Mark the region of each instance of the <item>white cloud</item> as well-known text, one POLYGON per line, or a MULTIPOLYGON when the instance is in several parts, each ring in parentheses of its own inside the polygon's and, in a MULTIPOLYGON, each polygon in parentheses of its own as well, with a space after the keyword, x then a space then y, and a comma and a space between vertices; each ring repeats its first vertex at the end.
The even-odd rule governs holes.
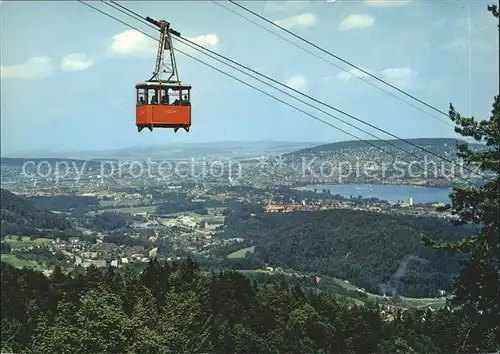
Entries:
MULTIPOLYGON (((197 44, 207 49, 219 52, 220 50, 220 45, 218 36, 214 34, 209 34, 205 35, 201 35, 192 37, 184 37, 192 42, 197 44)), ((174 41, 174 48, 179 50, 193 57, 200 59, 205 59, 203 54, 195 49, 201 49, 196 46, 192 44, 187 45, 178 41, 174 41)))
POLYGON ((444 46, 446 50, 454 51, 458 51, 465 52, 470 50, 473 51, 480 51, 484 53, 491 53, 499 50, 499 46, 498 35, 493 37, 490 41, 483 38, 473 38, 471 39, 465 36, 456 36, 444 46))
POLYGON ((154 52, 156 49, 157 42, 151 38, 146 36, 140 32, 135 30, 127 30, 113 36, 112 41, 111 47, 111 51, 117 54, 126 55, 130 55, 147 53, 154 52))
POLYGON ((289 86, 289 87, 302 92, 307 92, 309 87, 308 79, 301 75, 295 75, 291 77, 285 82, 285 85, 289 86))
POLYGON ((310 27, 316 24, 317 20, 315 15, 310 13, 305 13, 298 15, 279 20, 274 21, 275 24, 289 30, 295 27, 310 27))
POLYGON ((34 57, 21 64, 7 65, 0 65, 0 72, 2 77, 9 78, 24 79, 28 80, 33 79, 41 79, 46 77, 52 74, 54 70, 54 66, 52 62, 51 58, 45 57, 34 57))
POLYGON ((296 11, 302 9, 306 7, 310 4, 310 1, 304 0, 300 1, 294 0, 279 0, 277 1, 266 1, 263 9, 267 12, 275 12, 296 11))
POLYGON ((489 23, 485 21, 483 23, 479 20, 473 23, 469 17, 465 19, 461 18, 456 21, 455 26, 457 29, 455 36, 444 45, 445 49, 453 51, 480 51, 490 53, 498 51, 499 47, 498 32, 497 27, 498 21, 489 23))
POLYGON ((434 21, 427 26, 427 30, 432 31, 430 32, 435 31, 440 29, 446 24, 447 20, 445 17, 443 17, 439 19, 435 21, 434 21))
POLYGON ((206 35, 201 35, 193 37, 187 37, 185 38, 197 44, 207 48, 210 49, 216 49, 219 43, 219 39, 217 35, 215 34, 208 34, 206 35))
POLYGON ((382 71, 381 73, 384 79, 393 85, 400 89, 404 89, 411 85, 416 77, 418 73, 407 67, 402 67, 400 68, 388 68, 382 71))
MULTIPOLYGON (((146 36, 140 32, 133 30, 126 30, 126 31, 119 33, 112 38, 111 51, 117 54, 124 55, 129 55, 152 54, 157 52, 158 41, 146 36)), ((209 49, 214 49, 218 46, 219 42, 218 36, 215 34, 207 34, 191 37, 186 37, 186 39, 209 49)), ((174 40, 174 48, 181 46, 183 51, 192 49, 174 40)))
POLYGON ((352 29, 368 27, 374 24, 374 20, 375 21, 373 17, 369 15, 359 14, 352 14, 343 19, 344 20, 340 23, 339 28, 341 30, 348 30, 352 29))
POLYGON ((447 43, 446 42, 445 48, 449 50, 456 50, 454 49, 461 50, 466 50, 469 46, 469 42, 468 44, 467 38, 458 36, 457 35, 454 39, 447 43))
POLYGON ((81 53, 72 53, 62 58, 61 65, 61 70, 71 72, 79 71, 83 71, 93 66, 95 62, 86 55, 87 54, 81 53))
POLYGON ((369 6, 384 7, 392 7, 403 6, 407 5, 412 1, 410 0, 363 0, 364 3, 369 6))
MULTIPOLYGON (((361 70, 354 68, 348 71, 343 71, 337 74, 337 78, 342 81, 348 81, 352 78, 357 77, 364 77, 369 76, 361 70)), ((366 72, 370 72, 369 71, 363 68, 366 72)))

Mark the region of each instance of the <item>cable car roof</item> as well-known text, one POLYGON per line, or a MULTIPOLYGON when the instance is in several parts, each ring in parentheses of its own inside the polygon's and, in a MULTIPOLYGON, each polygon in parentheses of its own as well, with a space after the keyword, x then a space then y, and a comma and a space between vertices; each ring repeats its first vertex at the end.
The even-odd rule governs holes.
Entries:
POLYGON ((168 88, 176 90, 183 89, 190 89, 193 87, 192 86, 188 84, 184 84, 177 82, 172 82, 164 81, 166 82, 152 81, 149 81, 145 82, 141 82, 136 84, 136 89, 145 88, 147 89, 152 88, 168 88))

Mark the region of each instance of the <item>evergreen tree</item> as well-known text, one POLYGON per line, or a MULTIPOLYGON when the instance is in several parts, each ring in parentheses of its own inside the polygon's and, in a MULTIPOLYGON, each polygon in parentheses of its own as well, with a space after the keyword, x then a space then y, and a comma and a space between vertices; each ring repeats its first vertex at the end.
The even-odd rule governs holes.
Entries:
MULTIPOLYGON (((480 181, 480 186, 456 187, 452 194, 452 204, 442 209, 449 210, 459 217, 459 224, 477 224, 480 230, 473 235, 455 243, 438 243, 424 237, 424 241, 438 249, 442 249, 463 255, 465 259, 461 263, 461 271, 455 282, 455 293, 452 302, 454 306, 462 306, 466 312, 473 320, 474 325, 467 331, 465 341, 469 340, 474 341, 473 332, 477 332, 477 349, 489 349, 498 348, 499 334, 499 260, 500 233, 499 224, 500 217, 499 210, 500 181, 499 177, 500 167, 500 98, 497 94, 494 98, 490 119, 478 121, 473 117, 462 117, 450 103, 449 116, 456 125, 455 131, 463 136, 472 138, 487 145, 488 150, 483 152, 474 152, 465 144, 459 145, 458 157, 462 158, 466 163, 478 165, 483 176, 491 176, 480 181), (481 347, 485 345, 489 348, 481 347)), ((492 5, 487 8, 497 19, 499 15, 496 5, 492 5)))

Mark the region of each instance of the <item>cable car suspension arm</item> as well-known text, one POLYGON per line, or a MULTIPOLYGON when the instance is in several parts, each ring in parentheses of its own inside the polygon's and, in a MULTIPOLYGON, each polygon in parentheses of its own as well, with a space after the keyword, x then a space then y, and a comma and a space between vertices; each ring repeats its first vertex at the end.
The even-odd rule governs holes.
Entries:
POLYGON ((180 84, 180 77, 177 68, 174 50, 172 43, 171 34, 173 34, 180 37, 182 35, 179 32, 170 28, 170 23, 163 20, 157 21, 149 17, 145 17, 146 21, 156 26, 160 33, 155 70, 152 77, 149 81, 168 82, 174 81, 180 84), (170 59, 170 63, 169 65, 165 63, 165 51, 169 51, 170 59), (163 73, 168 71, 169 75, 168 79, 163 81, 163 73))

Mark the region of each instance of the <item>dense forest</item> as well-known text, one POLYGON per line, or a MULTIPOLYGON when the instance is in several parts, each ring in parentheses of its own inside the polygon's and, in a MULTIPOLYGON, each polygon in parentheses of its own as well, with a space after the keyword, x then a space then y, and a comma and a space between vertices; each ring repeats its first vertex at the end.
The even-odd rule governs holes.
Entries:
POLYGON ((245 246, 256 245, 254 253, 247 257, 252 264, 265 263, 307 272, 316 272, 349 280, 367 290, 378 293, 387 285, 390 292, 396 290, 405 296, 419 297, 436 296, 441 289, 446 290, 452 285, 453 277, 458 270, 457 257, 442 255, 421 244, 420 233, 444 241, 456 241, 472 233, 471 227, 457 227, 442 219, 399 215, 388 215, 363 211, 335 210, 316 212, 270 213, 259 213, 260 206, 249 206, 233 204, 227 211, 228 216, 222 237, 228 238, 240 237, 250 241, 245 246), (407 271, 403 276, 394 279, 394 275, 398 269, 411 255, 407 271))
MULTIPOLYGON (((457 228, 442 220, 431 218, 420 218, 341 210, 309 213, 303 212, 280 214, 265 214, 261 205, 231 201, 223 213, 227 216, 226 226, 220 236, 224 238, 242 237, 245 243, 214 250, 213 254, 218 260, 200 260, 201 266, 240 269, 259 269, 267 264, 285 267, 304 272, 315 272, 349 280, 358 286, 375 293, 398 291, 402 295, 415 297, 436 296, 441 289, 448 290, 458 269, 456 258, 442 255, 437 256, 435 251, 420 244, 420 233, 446 241, 454 241, 472 232, 468 227, 457 228), (224 256, 240 248, 256 245, 255 252, 244 259, 227 260, 224 256), (408 256, 414 256, 417 261, 408 263, 408 270, 402 278, 394 279, 393 275, 408 256)), ((72 235, 76 236, 77 232, 53 232, 53 228, 70 227, 70 223, 62 217, 35 206, 32 202, 6 191, 2 195, 2 226, 2 233, 67 238, 72 235), (37 229, 48 225, 51 232, 37 229)), ((105 212, 97 215, 78 218, 81 225, 96 231, 108 232, 105 242, 152 247, 151 242, 140 239, 133 239, 122 234, 132 222, 131 216, 114 212, 105 212)), ((185 194, 170 194, 170 201, 160 205, 158 212, 170 212, 192 210, 203 211, 203 203, 192 203, 185 194)), ((47 198, 44 203, 71 204, 75 200, 62 198, 47 198)), ((282 189, 284 200, 294 198, 295 192, 282 189)), ((163 249, 170 249, 170 245, 162 245, 163 249)))
POLYGON ((296 284, 280 281, 252 282, 241 274, 230 272, 207 275, 202 274, 195 263, 188 259, 182 266, 152 260, 140 274, 132 268, 100 270, 91 267, 85 273, 65 274, 57 267, 49 278, 37 271, 13 268, 5 263, 1 263, 1 307, 2 315, 1 330, 2 352, 31 353, 106 353, 243 352, 263 353, 292 352, 308 353, 315 352, 450 352, 491 351, 495 349, 494 334, 483 326, 470 327, 466 314, 443 309, 435 312, 414 310, 385 309, 376 304, 360 307, 345 303, 329 294, 303 288, 296 284))
POLYGON ((40 229, 54 229, 63 230, 72 228, 71 223, 62 216, 52 213, 46 209, 37 207, 31 202, 24 198, 18 196, 4 189, 0 189, 0 214, 1 226, 0 230, 2 236, 8 234, 19 234, 38 235, 40 229))
POLYGON ((88 228, 94 230, 105 232, 106 231, 111 231, 123 228, 128 225, 128 221, 126 215, 121 213, 115 212, 104 212, 91 217, 87 217, 82 220, 84 220, 83 225, 88 228))
POLYGON ((168 214, 172 214, 182 212, 196 212, 202 214, 208 213, 206 209, 204 208, 204 204, 199 202, 192 202, 188 200, 177 199, 172 201, 167 201, 163 203, 156 208, 156 214, 163 215, 168 214))
POLYGON ((50 210, 56 211, 67 212, 71 212, 77 209, 84 212, 92 210, 96 210, 99 206, 99 199, 94 197, 79 196, 69 195, 58 195, 56 196, 36 196, 25 198, 29 201, 33 202, 37 207, 50 210))

